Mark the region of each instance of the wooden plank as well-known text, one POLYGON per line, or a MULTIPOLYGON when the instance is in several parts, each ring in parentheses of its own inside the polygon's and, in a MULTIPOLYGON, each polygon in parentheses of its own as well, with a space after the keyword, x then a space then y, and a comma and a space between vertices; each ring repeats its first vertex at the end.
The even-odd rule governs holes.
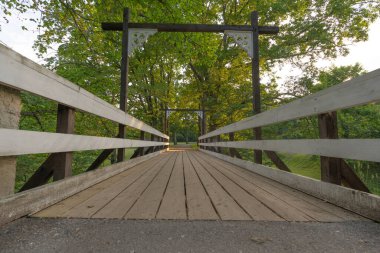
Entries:
POLYGON ((202 139, 218 135, 272 124, 296 119, 300 118, 343 109, 370 103, 375 102, 380 100, 380 85, 377 84, 380 82, 380 69, 378 69, 361 76, 334 86, 316 93, 294 101, 285 105, 279 107, 244 119, 238 122, 226 126, 210 132, 204 135, 198 138, 202 139))
POLYGON ((171 156, 169 161, 160 172, 150 185, 145 190, 137 201, 133 206, 128 212, 124 218, 131 219, 153 219, 155 218, 161 202, 164 194, 176 160, 177 158, 177 152, 172 158, 171 156))
MULTIPOLYGON (((252 31, 252 27, 247 25, 224 25, 202 24, 176 24, 154 23, 128 23, 129 28, 157 29, 160 32, 219 32, 223 33, 225 30, 246 31, 252 31)), ((106 31, 123 31, 123 23, 108 22, 104 22, 102 25, 102 29, 106 31)), ((279 27, 273 26, 259 26, 259 34, 277 34, 279 31, 279 27)))
POLYGON ((79 204, 63 214, 63 216, 68 217, 85 218, 89 218, 99 210, 109 203, 113 199, 123 191, 126 189, 141 177, 142 177, 153 167, 157 160, 149 160, 136 166, 133 170, 129 170, 122 175, 117 175, 118 179, 117 181, 97 193, 91 197, 87 199, 83 199, 83 201, 79 204))
POLYGON ((40 132, 20 130, 10 129, 0 129, 0 139, 2 140, 0 143, 0 156, 5 156, 29 154, 65 152, 86 150, 107 149, 124 147, 125 148, 142 147, 168 145, 168 143, 125 139, 101 137, 78 135, 54 133, 40 132))
MULTIPOLYGON (((279 197, 283 193, 289 194, 308 203, 305 209, 315 209, 316 207, 323 210, 333 216, 318 217, 311 213, 309 215, 320 221, 340 221, 335 217, 339 217, 341 221, 342 220, 366 220, 365 218, 354 213, 346 210, 342 208, 321 200, 317 198, 294 189, 260 175, 234 165, 229 163, 228 165, 235 170, 240 171, 238 172, 243 173, 247 181, 249 177, 256 182, 267 183, 260 186, 272 194, 274 189, 276 188, 280 190, 275 192, 279 192, 279 197)), ((317 214, 321 211, 319 210, 315 210, 317 214)), ((217 163, 219 162, 217 159, 217 163)))
POLYGON ((46 98, 67 106, 105 118, 113 121, 122 124, 166 138, 170 138, 168 136, 117 108, 78 86, 30 60, 3 45, 0 45, 0 83, 18 90, 26 91, 46 98))
POLYGON ((275 151, 288 153, 316 155, 341 158, 379 162, 380 162, 380 157, 378 154, 378 150, 380 150, 380 139, 302 139, 298 140, 262 140, 258 141, 254 140, 248 141, 223 142, 211 143, 200 143, 200 145, 213 147, 217 146, 230 148, 231 147, 237 148, 252 149, 256 148, 257 149, 275 151))
POLYGON ((202 153, 198 155, 203 159, 208 161, 212 160, 214 168, 236 183, 245 190, 281 217, 288 221, 307 221, 314 220, 311 216, 284 201, 279 195, 279 197, 275 195, 270 191, 269 192, 259 187, 255 184, 255 180, 244 177, 243 172, 232 166, 232 165, 216 159, 202 153))
POLYGON ((27 215, 37 212, 60 201, 81 191, 89 187, 124 171, 165 151, 161 151, 154 153, 148 155, 112 165, 96 170, 78 175, 46 185, 39 187, 3 198, 0 199, 0 226, 21 217, 27 215))
POLYGON ((139 198, 141 195, 157 176, 160 172, 174 155, 173 153, 168 153, 164 156, 160 156, 161 158, 158 162, 153 165, 149 171, 137 180, 132 185, 122 192, 111 201, 105 206, 93 215, 92 218, 123 218, 126 214, 139 198))
POLYGON ((215 179, 210 176, 210 175, 203 167, 194 157, 193 153, 189 153, 189 158, 195 169, 212 202, 214 207, 222 220, 251 220, 251 218, 235 201, 219 184, 215 179))
POLYGON ((324 182, 294 174, 284 171, 273 169, 269 167, 261 165, 235 158, 212 152, 201 150, 201 151, 243 168, 247 169, 253 172, 288 186, 326 201, 354 212, 368 218, 378 221, 380 221, 380 197, 375 195, 362 192, 337 185, 324 182))
POLYGON ((221 173, 209 164, 212 164, 200 158, 194 151, 193 156, 206 170, 225 190, 235 200, 238 205, 248 213, 253 220, 279 221, 283 221, 285 220, 275 213, 252 195, 247 192, 241 187, 233 181, 221 173))
POLYGON ((185 190, 184 175, 183 152, 179 152, 169 181, 159 209, 156 218, 159 219, 187 219, 185 190))
POLYGON ((193 151, 185 152, 183 157, 184 169, 185 180, 186 194, 186 200, 188 212, 188 219, 193 220, 198 220, 202 219, 209 220, 214 220, 218 219, 218 215, 212 205, 211 201, 204 188, 193 166, 190 161, 188 154, 193 151))
POLYGON ((119 174, 103 181, 92 186, 76 194, 57 203, 51 206, 32 215, 34 217, 66 217, 64 214, 71 209, 76 206, 88 199, 109 186, 111 186, 115 183, 121 180, 125 175, 129 175, 127 172, 136 168, 137 166, 131 168, 126 171, 119 174))
MULTIPOLYGON (((312 205, 301 198, 288 193, 283 189, 280 190, 265 181, 265 182, 255 174, 246 170, 217 160, 212 160, 218 165, 218 169, 224 173, 228 174, 228 176, 238 181, 245 189, 253 194, 261 201, 281 216, 290 221, 310 221, 333 222, 343 221, 342 218, 319 207, 319 205, 312 205)), ((323 201, 318 200, 317 204, 323 203, 323 201)), ((213 159, 208 156, 207 155, 208 160, 213 159)), ((309 196, 301 193, 307 197, 312 198, 309 196)))

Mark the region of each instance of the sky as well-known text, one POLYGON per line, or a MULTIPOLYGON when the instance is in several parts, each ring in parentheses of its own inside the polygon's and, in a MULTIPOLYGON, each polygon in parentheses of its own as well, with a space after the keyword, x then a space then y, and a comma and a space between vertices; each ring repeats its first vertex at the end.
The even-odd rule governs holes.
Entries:
MULTIPOLYGON (((25 21, 20 21, 18 17, 14 15, 9 18, 9 23, 1 23, 0 39, 0 43, 4 44, 28 58, 29 58, 38 63, 43 63, 43 60, 38 58, 32 47, 34 41, 39 33, 35 28, 35 24, 26 19, 35 17, 36 13, 21 14, 25 21), (31 29, 27 31, 21 29, 22 24, 23 25, 31 29)), ((371 71, 380 68, 380 52, 379 48, 380 42, 380 18, 369 27, 369 37, 368 41, 356 43, 349 46, 350 54, 345 57, 340 57, 331 61, 320 61, 318 65, 321 67, 328 67, 334 65, 338 66, 354 64, 358 62, 368 71, 371 71)), ((287 70, 282 74, 286 75, 287 70)))

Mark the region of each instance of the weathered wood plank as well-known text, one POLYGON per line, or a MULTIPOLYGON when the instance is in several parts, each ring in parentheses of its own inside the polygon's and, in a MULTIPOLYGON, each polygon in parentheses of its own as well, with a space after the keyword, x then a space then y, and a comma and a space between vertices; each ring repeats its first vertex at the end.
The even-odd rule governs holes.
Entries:
POLYGON ((146 189, 142 194, 138 200, 128 212, 124 218, 131 219, 153 219, 155 218, 164 194, 176 160, 178 155, 179 154, 175 154, 175 155, 171 157, 169 161, 160 172, 155 179, 146 189))
MULTIPOLYGON (((269 180, 264 181, 261 176, 259 176, 249 171, 218 160, 212 160, 218 165, 218 169, 222 171, 237 180, 243 185, 244 185, 246 190, 253 193, 256 197, 281 216, 290 221, 310 221, 333 222, 343 221, 344 219, 332 212, 328 212, 318 206, 324 203, 322 200, 317 200, 317 205, 314 205, 300 197, 289 194, 286 190, 277 188, 268 183, 269 180)), ((306 198, 314 198, 310 196, 300 192, 306 198)), ((207 157, 208 160, 213 158, 207 157)))
POLYGON ((67 80, 59 76, 53 72, 35 63, 3 45, 0 45, 0 83, 15 89, 26 91, 46 98, 76 109, 96 115, 113 121, 125 125, 166 138, 170 138, 168 136, 108 103, 89 92, 67 80))
POLYGON ((59 202, 51 206, 32 215, 34 217, 66 217, 64 214, 71 209, 85 201, 93 196, 99 192, 103 190, 117 182, 130 170, 134 170, 137 166, 130 168, 130 169, 110 178, 105 180, 90 187, 78 193, 59 202))
POLYGON ((173 170, 172 174, 170 178, 164 195, 159 209, 156 218, 159 219, 187 219, 185 189, 183 165, 183 152, 179 152, 173 170))
POLYGON ((190 161, 193 165, 207 192, 215 208, 219 215, 222 220, 250 220, 252 219, 235 201, 219 184, 215 179, 210 176, 210 175, 203 167, 194 157, 194 154, 189 152, 190 161))
POLYGON ((380 157, 378 154, 378 150, 380 150, 380 139, 302 139, 298 140, 264 140, 256 141, 258 140, 228 142, 206 143, 200 143, 200 145, 213 147, 217 146, 222 147, 232 147, 237 148, 252 149, 256 148, 257 149, 275 151, 289 153, 304 154, 325 156, 368 161, 380 162, 380 157))
MULTIPOLYGON (((127 189, 131 185, 141 177, 143 177, 146 173, 157 161, 156 159, 152 159, 140 164, 122 174, 117 175, 118 180, 112 184, 102 190, 98 191, 95 195, 87 199, 83 199, 81 203, 64 213, 65 217, 89 218, 106 205, 113 199, 123 191, 127 189)), ((101 183, 107 183, 106 181, 101 183)))
POLYGON ((0 143, 0 156, 5 156, 29 154, 65 152, 102 149, 121 148, 121 147, 128 148, 153 146, 168 145, 168 143, 148 141, 135 140, 115 138, 99 137, 78 135, 54 133, 40 132, 9 129, 0 129, 0 139, 2 140, 0 143))
POLYGON ((375 195, 366 193, 340 186, 293 174, 285 171, 275 170, 266 166, 255 164, 251 162, 229 157, 224 155, 204 150, 201 151, 228 162, 249 170, 253 172, 281 183, 288 186, 326 201, 354 212, 368 218, 378 221, 380 221, 380 197, 375 195))
POLYGON ((380 100, 380 85, 378 85, 380 81, 380 69, 378 69, 361 76, 334 86, 316 93, 294 101, 285 105, 279 107, 245 119, 210 132, 204 135, 199 137, 199 139, 207 138, 218 135, 272 124, 296 119, 308 116, 317 115, 323 113, 352 107, 375 102, 380 100))
POLYGON ((199 155, 201 158, 209 161, 212 160, 215 168, 227 177, 239 185, 253 196, 272 210, 281 217, 288 221, 306 221, 315 220, 305 212, 301 209, 296 208, 283 200, 282 196, 286 194, 275 195, 272 191, 268 191, 259 187, 256 183, 255 179, 251 177, 247 177, 242 170, 240 170, 227 163, 220 160, 213 160, 215 159, 202 153, 199 155))
POLYGON ((193 166, 190 161, 188 154, 189 152, 193 152, 195 151, 185 152, 183 159, 184 165, 185 184, 186 190, 186 196, 188 212, 188 219, 193 220, 198 220, 202 219, 209 220, 214 220, 218 219, 218 215, 212 205, 211 201, 204 188, 193 166))
POLYGON ((0 225, 4 224, 21 217, 27 215, 37 212, 62 200, 79 192, 89 187, 124 171, 165 151, 160 151, 145 156, 126 161, 122 163, 115 164, 96 170, 71 177, 65 180, 61 180, 56 182, 19 193, 0 199, 0 225))
POLYGON ((206 170, 229 194, 239 205, 243 209, 248 213, 253 220, 262 220, 281 221, 285 220, 279 216, 266 206, 261 203, 256 197, 249 194, 244 189, 221 173, 212 166, 211 166, 209 161, 207 162, 204 160, 199 158, 198 154, 193 153, 194 155, 193 159, 196 159, 206 170))
POLYGON ((155 164, 151 167, 149 171, 141 177, 129 187, 117 196, 105 206, 92 216, 92 218, 123 218, 130 209, 141 195, 151 183, 169 160, 174 154, 167 153, 160 156, 160 160, 155 164))

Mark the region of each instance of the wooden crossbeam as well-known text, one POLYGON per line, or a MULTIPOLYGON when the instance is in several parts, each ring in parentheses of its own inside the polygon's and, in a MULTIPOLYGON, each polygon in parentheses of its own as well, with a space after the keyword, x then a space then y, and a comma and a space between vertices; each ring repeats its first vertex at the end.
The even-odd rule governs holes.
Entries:
MULTIPOLYGON (((207 32, 222 33, 226 30, 245 31, 253 31, 252 26, 248 25, 225 25, 203 24, 185 24, 151 23, 128 23, 128 28, 154 29, 156 29, 160 32, 207 32)), ((105 22, 101 24, 103 30, 108 31, 123 31, 123 23, 115 22, 105 22)), ((275 26, 258 26, 259 34, 277 34, 279 31, 279 27, 275 26)))

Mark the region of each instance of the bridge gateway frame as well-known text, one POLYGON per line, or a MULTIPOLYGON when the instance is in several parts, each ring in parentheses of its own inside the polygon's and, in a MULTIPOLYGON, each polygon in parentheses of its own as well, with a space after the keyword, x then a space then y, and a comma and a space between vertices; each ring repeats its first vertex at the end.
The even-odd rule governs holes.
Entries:
MULTIPOLYGON (((251 12, 251 25, 224 25, 202 24, 177 24, 155 23, 135 23, 129 22, 130 18, 129 8, 124 8, 123 13, 123 22, 105 22, 101 24, 104 31, 122 31, 122 52, 121 67, 120 90, 120 110, 127 111, 128 81, 128 73, 129 55, 133 53, 133 49, 147 40, 149 36, 157 32, 201 32, 224 33, 228 36, 233 38, 235 42, 245 50, 252 59, 252 102, 254 115, 261 113, 260 77, 259 56, 259 35, 271 35, 279 33, 279 26, 259 26, 258 20, 259 18, 257 11, 251 12)), ((262 164, 262 150, 254 150, 254 162, 262 164)), ((256 141, 262 139, 261 127, 258 127, 253 130, 256 141)), ((125 134, 125 126, 119 124, 119 138, 124 138, 125 134)), ((118 161, 123 161, 124 157, 124 149, 118 149, 118 161)), ((274 152, 270 158, 275 164, 278 164, 279 157, 274 152)), ((141 138, 144 138, 144 133, 141 133, 141 138)), ((231 138, 233 141, 233 132, 231 138)))

